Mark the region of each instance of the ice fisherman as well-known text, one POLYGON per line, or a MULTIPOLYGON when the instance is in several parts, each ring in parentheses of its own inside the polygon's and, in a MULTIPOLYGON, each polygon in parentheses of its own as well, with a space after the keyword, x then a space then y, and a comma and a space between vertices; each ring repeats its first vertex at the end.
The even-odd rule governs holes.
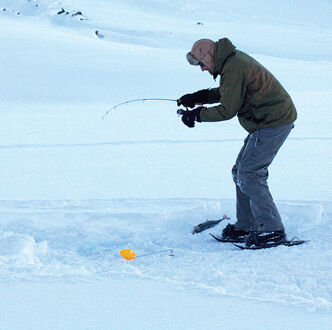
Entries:
POLYGON ((297 116, 296 109, 289 95, 277 79, 262 65, 249 55, 237 49, 228 38, 224 38, 215 42, 209 39, 202 39, 195 42, 187 56, 188 62, 192 65, 200 66, 202 71, 208 71, 215 79, 220 75, 220 85, 216 88, 200 90, 194 93, 181 96, 177 101, 178 105, 193 108, 197 105, 220 103, 218 105, 209 107, 199 106, 192 110, 183 111, 182 122, 189 127, 194 127, 196 122, 214 122, 228 120, 237 116, 240 124, 249 133, 232 169, 232 174, 236 187, 236 213, 237 221, 233 224, 228 224, 222 232, 222 237, 226 239, 244 239, 246 246, 259 245, 270 242, 286 239, 285 230, 280 215, 269 190, 267 182, 268 176, 268 168, 292 129, 297 116))

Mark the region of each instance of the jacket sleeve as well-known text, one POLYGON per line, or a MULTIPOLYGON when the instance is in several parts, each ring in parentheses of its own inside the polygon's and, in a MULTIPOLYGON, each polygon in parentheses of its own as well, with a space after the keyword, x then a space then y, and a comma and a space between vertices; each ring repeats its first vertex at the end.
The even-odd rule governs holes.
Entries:
POLYGON ((208 104, 219 103, 220 101, 220 92, 219 87, 215 88, 208 89, 208 99, 206 103, 208 104))
POLYGON ((220 105, 207 108, 203 109, 200 114, 202 122, 209 122, 222 121, 230 119, 234 117, 240 109, 243 103, 246 90, 245 76, 243 71, 240 66, 236 66, 236 63, 232 63, 232 65, 228 65, 227 68, 225 67, 222 73, 220 80, 220 88, 219 86, 220 100, 219 98, 220 105))
POLYGON ((208 104, 218 103, 220 99, 220 95, 219 88, 214 88, 212 89, 206 89, 200 90, 192 94, 195 100, 195 103, 208 104))

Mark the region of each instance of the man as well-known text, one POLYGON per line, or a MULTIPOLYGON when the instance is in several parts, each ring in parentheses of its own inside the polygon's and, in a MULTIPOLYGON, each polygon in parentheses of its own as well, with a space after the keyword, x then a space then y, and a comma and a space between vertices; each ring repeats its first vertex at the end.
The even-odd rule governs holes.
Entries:
POLYGON ((254 59, 247 54, 236 49, 229 39, 223 38, 216 42, 209 39, 202 39, 195 42, 191 50, 187 55, 188 62, 192 65, 200 66, 202 71, 207 71, 215 78, 220 75, 220 84, 218 88, 200 90, 192 94, 186 94, 177 100, 178 105, 193 108, 197 105, 220 103, 216 106, 206 107, 200 106, 192 110, 183 111, 182 122, 189 127, 194 127, 196 122, 211 122, 227 120, 237 116, 240 123, 249 133, 239 154, 232 171, 233 179, 236 185, 236 195, 237 199, 236 210, 237 222, 233 225, 229 223, 223 231, 222 238, 243 241, 247 246, 260 245, 265 243, 282 241, 286 239, 284 228, 279 213, 271 195, 267 184, 268 168, 293 127, 297 116, 295 107, 289 95, 278 81, 270 72, 254 59))

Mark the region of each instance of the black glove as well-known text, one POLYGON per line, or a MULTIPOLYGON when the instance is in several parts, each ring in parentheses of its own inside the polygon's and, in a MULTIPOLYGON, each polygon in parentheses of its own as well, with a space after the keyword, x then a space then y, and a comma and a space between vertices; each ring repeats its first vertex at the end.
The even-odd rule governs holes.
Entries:
POLYGON ((200 122, 201 122, 200 113, 201 110, 205 108, 203 107, 199 107, 193 110, 187 110, 182 112, 182 122, 187 126, 191 128, 193 128, 195 125, 195 121, 200 122))
POLYGON ((195 104, 206 104, 208 100, 208 95, 209 91, 208 89, 204 89, 191 94, 187 94, 183 95, 180 99, 177 100, 177 104, 178 106, 182 105, 186 107, 194 108, 195 106, 195 104))

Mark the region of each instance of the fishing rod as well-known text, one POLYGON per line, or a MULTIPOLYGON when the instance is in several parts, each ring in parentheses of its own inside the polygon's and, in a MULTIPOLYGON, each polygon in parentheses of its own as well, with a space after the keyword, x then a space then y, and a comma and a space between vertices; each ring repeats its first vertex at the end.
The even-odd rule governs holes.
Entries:
POLYGON ((169 101, 173 102, 177 101, 176 99, 160 98, 143 98, 139 99, 135 99, 123 102, 118 104, 110 109, 106 111, 102 117, 102 121, 109 113, 109 112, 123 105, 130 104, 128 103, 138 102, 143 101, 141 102, 148 101, 169 101))

